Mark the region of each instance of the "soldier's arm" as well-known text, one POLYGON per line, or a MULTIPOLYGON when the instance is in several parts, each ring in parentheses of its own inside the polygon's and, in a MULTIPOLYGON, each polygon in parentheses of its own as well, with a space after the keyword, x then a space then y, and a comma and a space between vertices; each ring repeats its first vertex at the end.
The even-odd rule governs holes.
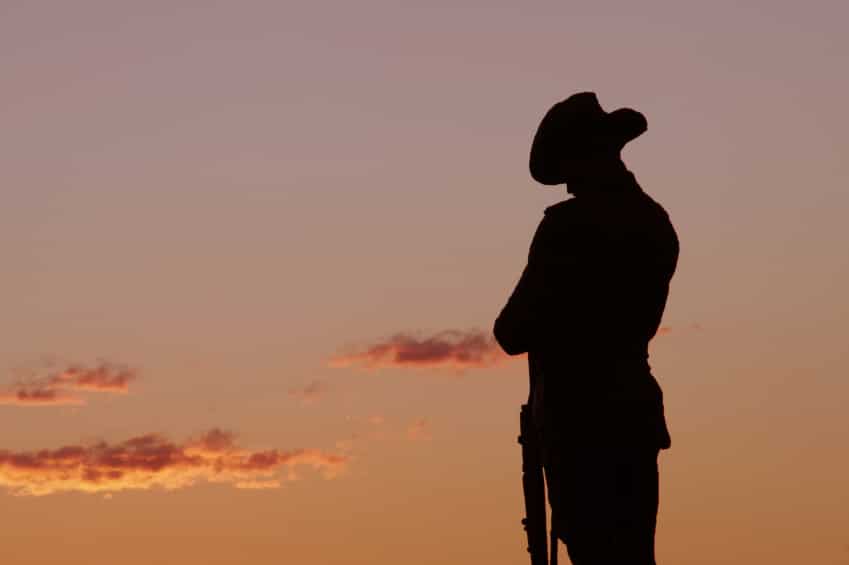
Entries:
POLYGON ((588 305, 583 303, 586 299, 586 287, 592 283, 592 272, 596 270, 592 257, 596 244, 578 202, 573 199, 548 207, 531 243, 527 264, 516 287, 495 322, 494 333, 497 341, 507 354, 516 355, 544 345, 547 340, 553 340, 562 344, 575 332, 580 332, 588 305))
POLYGON ((504 351, 510 355, 517 355, 528 351, 533 340, 534 329, 537 322, 537 307, 535 297, 538 293, 542 282, 538 273, 534 273, 534 266, 529 262, 523 271, 519 281, 510 296, 507 302, 496 319, 494 326, 494 334, 497 341, 504 351))
POLYGON ((504 351, 511 355, 515 355, 528 352, 545 334, 545 315, 547 308, 551 306, 552 290, 556 285, 551 267, 556 260, 554 256, 557 247, 557 235, 559 231, 552 216, 545 214, 534 235, 529 251, 527 263, 517 284, 495 322, 494 329, 495 338, 504 351))

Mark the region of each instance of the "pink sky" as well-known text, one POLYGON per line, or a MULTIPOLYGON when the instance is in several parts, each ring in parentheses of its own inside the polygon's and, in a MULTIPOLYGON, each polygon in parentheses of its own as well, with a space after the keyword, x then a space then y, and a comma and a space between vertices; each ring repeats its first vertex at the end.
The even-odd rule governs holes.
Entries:
POLYGON ((565 191, 536 186, 526 170, 533 129, 551 104, 574 92, 594 89, 606 110, 630 105, 647 115, 649 131, 627 147, 625 159, 645 189, 668 209, 683 249, 660 336, 653 343, 651 365, 664 389, 673 448, 663 453, 657 551, 660 564, 845 564, 849 558, 849 380, 849 256, 847 252, 849 89, 846 2, 580 2, 432 1, 140 2, 5 0, 0 11, 0 188, 4 200, 0 214, 0 400, 0 525, 3 562, 17 565, 274 564, 289 560, 314 565, 472 563, 503 565, 525 562, 517 412, 528 391, 524 363, 493 357, 476 332, 486 333, 516 280, 543 208, 566 197, 565 191), (50 380, 59 370, 119 366, 133 377, 105 390, 75 377, 50 380), (18 402, 19 390, 38 390, 82 402, 18 402), (104 482, 88 490, 85 476, 56 474, 63 464, 104 482), (457 350, 457 336, 472 336, 476 350, 457 350), (212 430, 228 440, 209 448, 212 430))

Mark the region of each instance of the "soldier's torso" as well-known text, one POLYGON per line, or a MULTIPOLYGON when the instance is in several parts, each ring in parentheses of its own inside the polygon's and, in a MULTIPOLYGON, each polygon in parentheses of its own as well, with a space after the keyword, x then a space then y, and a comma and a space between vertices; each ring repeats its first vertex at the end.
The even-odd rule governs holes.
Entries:
POLYGON ((546 312, 546 341, 529 353, 532 363, 543 376, 536 394, 540 412, 539 425, 548 429, 548 436, 569 440, 651 442, 667 448, 669 440, 663 415, 662 395, 647 363, 649 341, 657 332, 668 295, 669 283, 677 263, 678 249, 677 237, 665 211, 635 184, 627 190, 574 198, 546 209, 546 218, 554 229, 547 229, 545 241, 535 241, 533 250, 545 265, 546 295, 542 299, 546 312), (575 264, 581 265, 581 272, 575 272, 575 264))

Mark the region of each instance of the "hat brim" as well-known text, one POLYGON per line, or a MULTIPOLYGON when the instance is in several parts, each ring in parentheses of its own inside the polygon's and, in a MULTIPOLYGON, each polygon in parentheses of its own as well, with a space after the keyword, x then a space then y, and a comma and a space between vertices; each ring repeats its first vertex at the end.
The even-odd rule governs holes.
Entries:
POLYGON ((647 131, 647 120, 643 114, 630 108, 621 108, 608 114, 608 120, 611 137, 618 140, 620 150, 626 144, 647 131))

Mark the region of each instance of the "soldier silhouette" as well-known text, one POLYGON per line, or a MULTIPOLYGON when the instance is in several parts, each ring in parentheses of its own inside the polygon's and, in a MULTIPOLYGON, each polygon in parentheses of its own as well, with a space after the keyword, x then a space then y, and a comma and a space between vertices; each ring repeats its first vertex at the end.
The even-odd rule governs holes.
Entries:
POLYGON ((564 542, 573 565, 655 565, 654 541, 658 501, 658 453, 671 443, 664 416, 662 393, 648 365, 648 344, 658 330, 678 256, 678 238, 664 209, 643 191, 620 157, 624 145, 648 129, 644 115, 628 107, 605 113, 593 92, 582 92, 554 105, 544 117, 533 140, 530 155, 531 177, 545 185, 564 185, 573 197, 547 208, 530 245, 528 259, 518 283, 495 322, 494 335, 505 352, 515 355, 527 352, 531 378, 529 401, 534 425, 541 448, 554 534, 564 542))

